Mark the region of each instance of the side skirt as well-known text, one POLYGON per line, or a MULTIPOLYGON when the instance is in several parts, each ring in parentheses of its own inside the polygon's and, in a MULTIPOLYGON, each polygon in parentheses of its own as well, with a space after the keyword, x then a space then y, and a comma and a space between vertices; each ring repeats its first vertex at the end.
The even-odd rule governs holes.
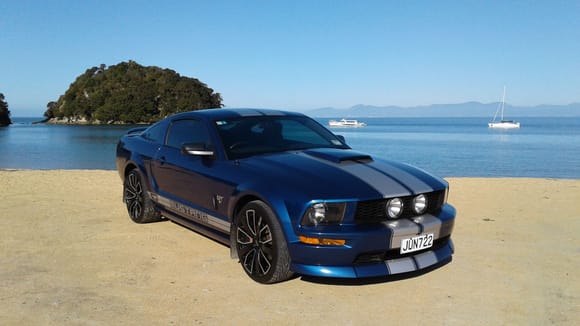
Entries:
POLYGON ((172 221, 185 227, 201 234, 225 245, 228 246, 230 245, 229 235, 223 233, 197 223, 191 221, 182 217, 176 215, 162 208, 160 213, 165 217, 172 221))

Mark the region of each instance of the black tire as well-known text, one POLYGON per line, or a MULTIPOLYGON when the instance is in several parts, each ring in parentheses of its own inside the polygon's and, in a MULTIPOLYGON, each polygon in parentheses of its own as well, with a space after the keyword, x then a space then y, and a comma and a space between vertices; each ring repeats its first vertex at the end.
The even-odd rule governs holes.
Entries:
POLYGON ((288 251, 287 244, 279 223, 275 215, 270 208, 264 203, 260 201, 252 201, 244 206, 235 219, 235 226, 233 230, 235 233, 235 243, 237 252, 241 265, 248 276, 259 283, 268 284, 280 282, 289 279, 293 274, 290 270, 290 257, 288 251))
POLYGON ((133 169, 127 175, 124 182, 123 192, 123 197, 127 207, 128 213, 132 221, 136 223, 147 223, 156 222, 162 220, 161 216, 155 205, 148 195, 147 189, 143 182, 143 178, 137 169, 133 169))

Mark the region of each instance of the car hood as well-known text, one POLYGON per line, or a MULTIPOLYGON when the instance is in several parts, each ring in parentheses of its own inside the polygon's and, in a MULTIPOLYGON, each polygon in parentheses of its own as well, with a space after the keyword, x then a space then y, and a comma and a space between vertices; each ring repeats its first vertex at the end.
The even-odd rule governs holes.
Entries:
POLYGON ((297 194, 313 199, 340 199, 363 200, 399 196, 403 196, 443 189, 448 186, 445 181, 424 171, 406 164, 392 161, 375 159, 368 155, 354 150, 334 149, 311 149, 302 151, 288 152, 257 156, 240 160, 239 165, 246 177, 251 175, 252 182, 259 183, 273 191, 284 192, 297 194))

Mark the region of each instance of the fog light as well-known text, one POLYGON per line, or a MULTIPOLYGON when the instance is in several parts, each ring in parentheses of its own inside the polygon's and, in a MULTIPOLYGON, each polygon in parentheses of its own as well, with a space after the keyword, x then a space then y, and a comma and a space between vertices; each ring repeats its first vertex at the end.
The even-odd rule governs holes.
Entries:
POLYGON ((403 201, 399 198, 393 198, 388 201, 386 205, 386 211, 389 218, 393 219, 397 218, 402 214, 403 210, 403 201))
POLYGON ((413 209, 416 214, 420 214, 424 213, 427 207, 428 203, 427 197, 423 194, 420 194, 413 199, 413 209))

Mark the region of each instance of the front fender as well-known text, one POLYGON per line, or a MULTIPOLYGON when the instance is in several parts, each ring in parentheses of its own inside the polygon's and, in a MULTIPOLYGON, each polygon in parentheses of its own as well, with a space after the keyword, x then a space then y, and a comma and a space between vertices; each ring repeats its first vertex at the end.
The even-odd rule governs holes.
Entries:
POLYGON ((297 241, 298 239, 294 229, 293 219, 290 215, 286 201, 278 194, 274 194, 270 193, 269 196, 264 196, 262 191, 245 189, 236 191, 236 194, 233 196, 228 209, 230 221, 230 255, 232 259, 238 259, 236 244, 236 234, 235 215, 242 209, 244 205, 251 201, 256 200, 262 201, 271 208, 282 229, 283 234, 287 243, 297 241))

